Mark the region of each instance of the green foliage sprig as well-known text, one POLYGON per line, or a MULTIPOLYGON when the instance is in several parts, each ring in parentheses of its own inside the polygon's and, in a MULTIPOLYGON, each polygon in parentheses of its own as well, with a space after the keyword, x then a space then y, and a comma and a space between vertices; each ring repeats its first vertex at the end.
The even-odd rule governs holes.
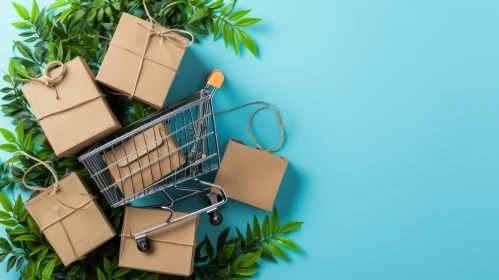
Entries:
MULTIPOLYGON (((8 85, 0 90, 4 94, 2 98, 6 103, 1 105, 2 114, 13 119, 12 124, 16 126, 14 132, 0 128, 0 133, 7 143, 0 145, 0 150, 11 152, 21 150, 44 161, 49 162, 61 177, 70 172, 77 172, 84 177, 91 188, 97 188, 88 177, 88 171, 74 158, 57 158, 29 107, 21 89, 25 79, 39 75, 48 61, 55 60, 66 62, 77 56, 83 57, 94 72, 98 71, 106 53, 109 43, 122 13, 127 12, 146 19, 141 0, 56 0, 47 8, 40 8, 34 0, 30 11, 19 3, 12 3, 21 20, 12 24, 21 30, 20 40, 14 42, 15 56, 9 60, 8 71, 2 78, 8 85)), ((20 195, 16 196, 13 203, 0 191, 0 203, 5 211, 0 211, 0 224, 6 226, 7 239, 0 237, 0 262, 6 261, 8 271, 14 268, 21 272, 21 279, 177 279, 177 277, 139 271, 118 267, 119 238, 115 238, 89 254, 85 258, 65 267, 26 210, 20 195)), ((188 279, 246 279, 257 272, 259 259, 263 259, 275 262, 277 258, 288 259, 282 247, 299 251, 298 245, 282 235, 300 228, 302 222, 292 222, 281 225, 275 208, 271 220, 267 214, 261 224, 255 215, 253 225, 247 224, 245 236, 236 228, 237 237, 229 239, 230 227, 222 232, 215 247, 207 236, 197 247, 195 259, 196 265, 195 274, 188 279)), ((244 29, 259 22, 259 18, 247 17, 251 10, 235 10, 235 1, 224 4, 222 0, 147 0, 148 8, 159 23, 168 28, 185 29, 199 36, 213 35, 213 40, 223 39, 226 48, 230 45, 238 55, 242 45, 257 57, 257 49, 255 43, 244 29)), ((8 188, 14 191, 20 184, 15 178, 26 176, 28 184, 48 186, 53 184, 51 173, 41 167, 32 169, 27 175, 25 171, 36 163, 23 156, 16 156, 0 162, 0 189, 8 188)), ((153 113, 154 109, 137 101, 115 96, 107 99, 122 124, 133 122, 153 113)), ((99 203, 115 229, 119 231, 122 225, 124 208, 111 209, 104 199, 98 199, 99 203)))

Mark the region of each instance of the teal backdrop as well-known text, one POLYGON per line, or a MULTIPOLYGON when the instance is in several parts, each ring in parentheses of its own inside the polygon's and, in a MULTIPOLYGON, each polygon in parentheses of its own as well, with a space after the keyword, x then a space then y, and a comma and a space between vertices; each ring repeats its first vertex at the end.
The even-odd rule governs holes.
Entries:
MULTIPOLYGON (((246 50, 239 58, 225 48, 222 41, 212 42, 208 39, 189 48, 168 101, 197 90, 212 69, 217 68, 225 72, 226 82, 215 98, 216 109, 223 109, 256 99, 272 101, 282 112, 287 131, 287 141, 278 155, 289 159, 290 165, 276 202, 282 220, 300 220, 305 222, 301 230, 290 235, 303 249, 303 253, 289 253, 291 261, 280 261, 276 264, 263 262, 256 279, 339 279, 344 280, 499 279, 499 131, 499 5, 499 1, 429 0, 348 0, 286 1, 239 0, 238 8, 253 8, 252 14, 265 20, 248 30, 258 43, 260 58, 256 59, 246 50)), ((18 32, 10 23, 19 20, 9 1, 0 1, 0 68, 5 70, 18 32)), ((230 137, 250 142, 245 127, 251 109, 246 109, 216 118, 222 151, 230 137)), ((256 214, 262 218, 263 211, 231 200, 223 209, 224 225, 243 227, 256 214)), ((257 116, 254 126, 257 136, 267 146, 278 138, 278 126, 270 111, 257 116)), ((217 234, 223 229, 210 226, 204 214, 197 236, 217 234)), ((5 263, 1 263, 0 279, 17 279, 16 272, 5 273, 5 263)), ((9 119, 1 118, 1 127, 11 128, 9 119)), ((31 0, 17 0, 30 7, 31 0)), ((47 5, 53 1, 40 0, 40 5, 47 5)))

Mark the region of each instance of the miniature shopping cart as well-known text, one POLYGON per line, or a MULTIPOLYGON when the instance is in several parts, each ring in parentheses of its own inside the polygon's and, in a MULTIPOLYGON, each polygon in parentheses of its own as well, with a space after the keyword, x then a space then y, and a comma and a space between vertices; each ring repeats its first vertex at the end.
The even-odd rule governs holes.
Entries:
POLYGON ((123 206, 135 200, 160 191, 166 196, 167 203, 151 207, 167 210, 170 214, 164 223, 138 233, 132 233, 139 250, 145 252, 150 248, 146 235, 151 232, 202 213, 208 213, 211 224, 216 225, 222 224, 222 216, 217 208, 227 201, 226 194, 220 186, 200 180, 200 176, 219 169, 220 161, 212 102, 213 95, 223 82, 225 76, 218 70, 213 70, 204 89, 120 130, 117 134, 97 144, 79 158, 89 171, 90 175, 113 208, 123 206), (198 194, 206 194, 208 198, 208 206, 186 215, 172 219, 174 212, 172 208, 174 203, 198 194), (192 180, 203 186, 200 188, 180 187, 178 184, 192 180), (180 197, 172 198, 171 192, 182 193, 180 197))

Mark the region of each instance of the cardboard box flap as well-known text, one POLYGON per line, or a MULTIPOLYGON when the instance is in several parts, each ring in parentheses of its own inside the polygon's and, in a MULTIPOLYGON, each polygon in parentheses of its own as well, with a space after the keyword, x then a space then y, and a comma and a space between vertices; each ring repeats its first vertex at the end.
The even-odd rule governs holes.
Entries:
POLYGON ((41 192, 26 202, 26 206, 31 208, 33 213, 36 213, 34 217, 38 224, 42 229, 74 210, 65 206, 59 202, 59 200, 69 206, 76 208, 93 199, 88 195, 82 195, 90 192, 85 188, 81 179, 76 173, 71 173, 59 181, 59 189, 57 192, 57 198, 53 193, 53 186, 49 187, 46 191, 41 192))
MULTIPOLYGON (((116 31, 112 39, 111 44, 140 56, 142 55, 146 46, 145 44, 150 31, 147 27, 152 28, 157 31, 164 31, 168 29, 157 25, 153 26, 151 23, 129 14, 123 13, 121 17, 116 31)), ((178 69, 185 49, 178 46, 167 39, 163 39, 159 36, 153 35, 150 40, 145 57, 147 59, 154 62, 173 69, 178 69)), ((185 38, 173 32, 171 32, 179 44, 186 44, 187 46, 188 39, 185 38)))
MULTIPOLYGON (((123 229, 123 234, 126 236, 131 236, 135 234, 164 223, 171 213, 168 211, 159 209, 155 210, 140 208, 126 207, 123 229)), ((195 216, 170 225, 158 230, 152 232, 147 235, 148 240, 163 242, 172 243, 182 245, 191 246, 195 246, 196 231, 199 215, 195 216)), ((186 215, 186 213, 176 211, 171 219, 174 219, 186 215)))
MULTIPOLYGON (((98 96, 94 90, 89 90, 87 86, 75 86, 75 81, 79 81, 83 85, 91 85, 94 83, 93 78, 93 74, 85 61, 82 58, 78 57, 69 62, 65 63, 66 68, 66 72, 60 83, 55 86, 59 97, 58 99, 55 91, 37 82, 30 82, 22 87, 23 92, 38 119, 55 112, 61 112, 70 108, 74 108, 80 104, 96 98, 98 96)), ((62 70, 60 67, 48 73, 52 77, 59 75, 62 70)))
POLYGON ((158 124, 133 137, 133 138, 126 141, 105 154, 108 165, 117 162, 119 167, 124 167, 131 164, 140 158, 148 155, 146 154, 154 152, 164 144, 163 138, 170 134, 169 130, 167 130, 163 124, 158 124))

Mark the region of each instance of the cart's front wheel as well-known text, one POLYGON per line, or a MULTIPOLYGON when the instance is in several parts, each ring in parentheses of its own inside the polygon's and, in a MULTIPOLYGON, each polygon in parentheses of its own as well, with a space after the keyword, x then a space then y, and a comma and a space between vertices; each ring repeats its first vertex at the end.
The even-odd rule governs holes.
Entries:
POLYGON ((210 221, 211 224, 215 226, 216 226, 220 225, 223 221, 223 217, 219 211, 217 210, 211 211, 213 212, 208 213, 210 221))
POLYGON ((137 240, 136 239, 137 245, 137 247, 139 251, 144 252, 148 251, 150 247, 150 246, 149 242, 146 237, 144 237, 137 240))

